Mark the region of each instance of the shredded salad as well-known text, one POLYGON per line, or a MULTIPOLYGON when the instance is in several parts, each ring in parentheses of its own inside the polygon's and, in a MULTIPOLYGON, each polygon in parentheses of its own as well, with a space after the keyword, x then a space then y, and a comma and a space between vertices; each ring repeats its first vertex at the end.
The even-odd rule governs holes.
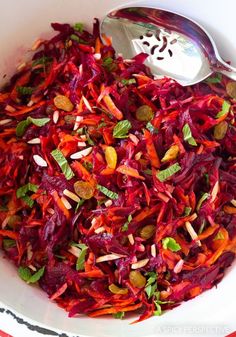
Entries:
POLYGON ((94 21, 93 35, 86 31, 80 23, 74 25, 53 23, 52 27, 57 33, 51 40, 37 40, 31 49, 35 51, 32 60, 20 65, 16 73, 0 93, 0 245, 7 257, 16 264, 20 278, 29 284, 38 282, 39 286, 71 316, 85 314, 92 317, 108 314, 121 319, 129 312, 138 312, 137 322, 172 308, 214 286, 221 280, 227 267, 231 265, 235 257, 236 237, 236 129, 235 125, 236 103, 236 84, 218 73, 196 86, 183 87, 170 78, 154 79, 144 62, 148 55, 140 54, 128 61, 116 54, 109 38, 105 36, 101 42, 98 21, 94 21))

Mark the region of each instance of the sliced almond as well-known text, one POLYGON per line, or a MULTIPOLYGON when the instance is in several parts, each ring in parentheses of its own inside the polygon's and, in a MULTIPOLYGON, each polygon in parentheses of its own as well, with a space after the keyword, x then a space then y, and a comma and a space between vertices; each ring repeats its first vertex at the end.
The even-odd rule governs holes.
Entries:
POLYGON ((26 143, 31 144, 40 144, 40 139, 38 138, 34 138, 30 140, 26 143))
POLYGON ((37 155, 33 155, 33 158, 36 164, 41 167, 47 167, 47 163, 41 156, 37 155))
POLYGON ((215 201, 216 198, 219 191, 219 181, 217 181, 214 186, 211 193, 211 199, 210 201, 211 203, 215 201))
POLYGON ((151 247, 151 255, 154 257, 156 257, 156 244, 152 244, 151 247))
POLYGON ((189 234, 193 241, 194 239, 198 245, 199 246, 201 246, 201 243, 199 239, 198 241, 198 236, 191 224, 191 223, 187 221, 185 224, 187 230, 189 234))
POLYGON ((103 204, 107 207, 108 207, 112 205, 112 200, 108 199, 110 200, 108 200, 103 204))
POLYGON ((72 206, 65 197, 61 197, 61 200, 64 205, 66 208, 67 210, 68 208, 68 210, 72 208, 72 206))
POLYGON ((87 99, 83 96, 82 97, 83 101, 85 105, 90 112, 93 112, 92 108, 87 99))
POLYGON ((105 231, 105 228, 102 226, 93 231, 96 233, 97 234, 101 233, 105 231))
POLYGON ((125 257, 127 256, 119 254, 111 253, 113 254, 109 254, 102 256, 101 256, 96 259, 96 263, 97 263, 108 261, 114 260, 125 257))
POLYGON ((181 272, 183 267, 184 261, 185 260, 180 259, 182 260, 179 260, 175 266, 173 271, 175 272, 173 273, 177 273, 176 274, 181 272))
POLYGON ((77 248, 79 247, 71 246, 69 250, 68 251, 73 255, 78 258, 79 257, 81 253, 81 249, 77 248))
POLYGON ((90 154, 91 153, 93 148, 91 147, 89 147, 85 149, 75 153, 70 156, 71 159, 80 159, 90 154))
POLYGON ((17 110, 15 108, 10 105, 6 105, 5 110, 9 112, 14 112, 17 110))
POLYGON ((141 268, 147 265, 149 261, 148 257, 147 259, 140 260, 137 262, 132 264, 131 267, 132 269, 136 269, 141 268))
POLYGON ((80 200, 80 198, 74 193, 66 189, 63 191, 64 192, 62 193, 71 199, 78 203, 80 200))
POLYGON ((11 119, 2 119, 4 120, 0 120, 0 125, 4 125, 9 123, 13 120, 11 119))
POLYGON ((129 234, 128 237, 128 239, 131 245, 134 245, 135 241, 134 240, 133 234, 129 234))
POLYGON ((54 124, 58 124, 57 123, 59 119, 59 111, 57 110, 55 110, 53 114, 53 120, 54 124))

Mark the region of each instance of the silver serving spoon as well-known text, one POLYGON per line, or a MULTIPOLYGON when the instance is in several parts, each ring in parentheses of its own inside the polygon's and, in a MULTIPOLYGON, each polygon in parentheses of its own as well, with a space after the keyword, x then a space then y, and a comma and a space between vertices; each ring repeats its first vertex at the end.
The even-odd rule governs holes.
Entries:
POLYGON ((142 52, 149 54, 145 63, 156 77, 168 76, 176 80, 183 85, 192 85, 203 80, 216 71, 224 74, 234 80, 236 80, 236 68, 229 65, 220 57, 214 41, 210 35, 205 29, 195 22, 186 17, 173 12, 155 8, 137 7, 130 7, 111 11, 105 18, 101 24, 101 33, 112 37, 113 45, 116 51, 123 54, 123 58, 130 58, 142 52))

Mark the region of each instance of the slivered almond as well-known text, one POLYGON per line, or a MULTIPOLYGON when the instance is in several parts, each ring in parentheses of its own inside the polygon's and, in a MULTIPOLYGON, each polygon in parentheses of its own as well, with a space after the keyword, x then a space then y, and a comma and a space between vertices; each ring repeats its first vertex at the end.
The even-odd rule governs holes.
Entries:
POLYGON ((129 234, 128 237, 128 239, 131 245, 134 245, 134 241, 135 243, 134 239, 133 234, 129 234))
POLYGON ((86 147, 87 146, 85 142, 78 141, 80 142, 77 143, 78 147, 86 147))
POLYGON ((27 105, 29 107, 33 106, 34 102, 33 100, 30 100, 27 105))
POLYGON ((55 212, 52 208, 49 208, 47 209, 48 213, 53 215, 55 212))
POLYGON ((9 112, 14 112, 17 110, 15 108, 10 105, 6 105, 5 110, 9 112))
POLYGON ((70 156, 71 159, 80 159, 90 154, 91 153, 93 148, 91 147, 89 147, 85 149, 75 153, 70 156))
POLYGON ((147 259, 140 260, 137 262, 132 264, 131 267, 133 269, 138 269, 143 267, 147 265, 149 261, 148 257, 147 259))
POLYGON ((96 218, 93 218, 91 222, 92 226, 94 226, 96 224, 97 220, 96 218))
POLYGON ((40 144, 40 139, 38 138, 34 138, 30 140, 26 143, 31 144, 40 144))
POLYGON ((232 205, 236 207, 236 200, 234 199, 231 200, 232 205))
POLYGON ((210 201, 211 203, 215 201, 216 198, 219 191, 219 181, 217 181, 214 186, 211 193, 211 199, 210 201))
POLYGON ((135 134, 129 133, 129 135, 128 135, 131 141, 136 145, 139 143, 139 139, 134 135, 135 134))
POLYGON ((184 262, 185 261, 181 259, 181 260, 178 261, 173 270, 175 274, 176 273, 180 273, 182 270, 184 262))
POLYGON ((11 119, 2 119, 4 120, 0 120, 0 125, 4 125, 9 123, 13 120, 11 119))
POLYGON ((112 200, 108 199, 110 200, 108 200, 103 204, 107 207, 108 207, 112 205, 112 200))
POLYGON ((186 223, 185 221, 185 225, 188 232, 192 239, 193 240, 195 240, 199 247, 200 245, 201 247, 201 243, 200 240, 196 240, 198 239, 198 236, 191 224, 191 223, 187 221, 186 223))
POLYGON ((153 244, 151 246, 151 255, 154 257, 156 257, 156 246, 157 245, 153 244))
POLYGON ((77 247, 73 246, 72 245, 68 251, 73 255, 78 258, 80 256, 81 252, 81 250, 77 247))
POLYGON ((73 130, 76 131, 79 127, 80 123, 83 119, 83 117, 81 116, 76 116, 75 122, 73 130))
POLYGON ((78 203, 80 200, 80 198, 74 193, 66 189, 63 191, 64 192, 62 193, 71 199, 78 203))
POLYGON ((93 231, 96 233, 97 234, 101 233, 105 231, 105 228, 102 226, 93 231))
POLYGON ((82 97, 83 101, 85 105, 90 112, 94 112, 93 111, 91 107, 91 106, 88 101, 83 95, 82 97))
POLYGON ((36 164, 41 167, 47 167, 47 163, 41 156, 37 155, 33 155, 33 158, 36 164))
POLYGON ((71 205, 65 197, 61 197, 61 200, 64 205, 66 208, 67 210, 68 208, 68 210, 72 208, 72 206, 71 205))
POLYGON ((99 53, 95 53, 94 56, 95 60, 100 60, 101 58, 101 54, 99 53))
POLYGON ((28 267, 33 271, 36 272, 37 270, 31 263, 28 267))
POLYGON ((59 119, 59 111, 57 110, 55 110, 53 114, 53 120, 54 124, 58 124, 57 123, 59 119))
POLYGON ((30 260, 31 260, 31 259, 33 255, 32 247, 30 243, 31 242, 27 242, 26 246, 27 248, 27 259, 30 260))
POLYGON ((139 160, 141 157, 143 153, 141 151, 137 153, 136 153, 134 158, 136 159, 134 160, 139 160))
POLYGON ((124 255, 112 253, 113 254, 109 254, 102 256, 101 256, 96 259, 96 263, 99 263, 107 261, 115 260, 121 258, 126 257, 126 255, 124 255))

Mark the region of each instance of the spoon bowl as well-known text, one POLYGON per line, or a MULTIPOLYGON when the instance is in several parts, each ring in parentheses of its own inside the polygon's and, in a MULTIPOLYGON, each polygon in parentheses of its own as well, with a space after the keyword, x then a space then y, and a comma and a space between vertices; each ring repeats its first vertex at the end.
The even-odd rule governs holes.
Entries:
POLYGON ((111 11, 105 18, 101 24, 101 33, 112 37, 113 46, 118 52, 122 53, 123 57, 129 59, 140 53, 144 53, 148 54, 145 64, 150 68, 155 77, 159 78, 165 76, 171 77, 180 83, 185 86, 195 84, 207 78, 214 72, 220 72, 236 81, 236 68, 232 67, 221 58, 218 52, 215 42, 207 31, 197 23, 182 15, 162 9, 141 7, 129 7, 111 11))

